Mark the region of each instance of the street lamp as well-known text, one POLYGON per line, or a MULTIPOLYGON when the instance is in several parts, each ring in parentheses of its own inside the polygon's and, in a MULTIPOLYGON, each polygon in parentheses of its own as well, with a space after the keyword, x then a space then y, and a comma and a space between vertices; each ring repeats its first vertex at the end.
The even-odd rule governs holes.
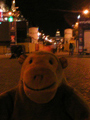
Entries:
POLYGON ((85 10, 84 9, 83 14, 87 15, 85 16, 89 18, 90 18, 90 8, 85 10))
POLYGON ((79 22, 76 22, 75 25, 76 28, 78 28, 78 26, 79 22))
POLYGON ((88 14, 89 13, 89 9, 88 11, 87 9, 83 11, 84 14, 88 14))
POLYGON ((77 19, 80 19, 81 16, 79 15, 78 14, 77 19))

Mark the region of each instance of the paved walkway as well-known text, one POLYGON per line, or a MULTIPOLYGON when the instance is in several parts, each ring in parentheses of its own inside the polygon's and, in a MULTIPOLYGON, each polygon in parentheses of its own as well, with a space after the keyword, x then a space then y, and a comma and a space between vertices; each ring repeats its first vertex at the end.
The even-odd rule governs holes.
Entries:
MULTIPOLYGON (((81 55, 78 53, 74 53, 73 55, 69 55, 69 52, 65 52, 64 50, 64 52, 60 51, 61 52, 56 52, 55 55, 67 57, 74 58, 74 57, 83 58, 90 58, 90 55, 81 55)), ((0 58, 10 58, 11 54, 0 54, 0 58)))
MULTIPOLYGON (((67 80, 70 84, 71 85, 79 91, 80 91, 80 92, 84 97, 89 104, 90 106, 90 55, 79 55, 75 53, 74 54, 73 56, 69 56, 68 52, 62 52, 58 53, 54 53, 59 56, 63 56, 67 57, 68 62, 68 66, 65 70, 64 68, 65 75, 67 79, 67 80)), ((10 54, 6 54, 4 55, 0 55, 0 93, 4 92, 4 91, 8 90, 17 85, 20 77, 21 66, 18 62, 17 59, 8 59, 10 58, 10 54)))
POLYGON ((73 55, 69 55, 69 52, 64 52, 60 51, 62 52, 57 52, 54 54, 61 56, 69 57, 72 58, 76 57, 81 58, 90 58, 90 55, 80 55, 80 54, 75 52, 73 55))

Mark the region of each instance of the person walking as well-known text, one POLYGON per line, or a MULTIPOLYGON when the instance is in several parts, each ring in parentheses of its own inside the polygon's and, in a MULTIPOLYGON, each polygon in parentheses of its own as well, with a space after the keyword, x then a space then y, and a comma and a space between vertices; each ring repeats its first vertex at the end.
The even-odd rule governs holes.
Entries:
POLYGON ((73 55, 73 44, 71 42, 69 45, 69 55, 73 55))

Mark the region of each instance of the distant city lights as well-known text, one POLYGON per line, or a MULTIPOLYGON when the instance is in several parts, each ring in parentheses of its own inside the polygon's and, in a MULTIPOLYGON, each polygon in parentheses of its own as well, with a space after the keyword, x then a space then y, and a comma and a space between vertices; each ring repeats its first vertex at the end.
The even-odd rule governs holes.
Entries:
POLYGON ((9 15, 12 15, 12 12, 8 12, 9 15))
POLYGON ((4 20, 7 21, 8 19, 8 17, 5 17, 4 20))

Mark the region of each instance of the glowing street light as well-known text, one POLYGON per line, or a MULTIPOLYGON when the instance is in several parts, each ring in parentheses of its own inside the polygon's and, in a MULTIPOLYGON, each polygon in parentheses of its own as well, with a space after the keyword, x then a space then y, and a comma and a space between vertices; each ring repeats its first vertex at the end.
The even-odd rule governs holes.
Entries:
POLYGON ((84 10, 83 12, 84 14, 88 14, 89 12, 89 10, 84 10))
POLYGON ((79 22, 76 22, 74 26, 74 28, 78 28, 79 24, 79 22))
POLYGON ((79 23, 77 21, 75 25, 78 26, 79 23))
POLYGON ((81 16, 79 15, 78 14, 77 19, 80 19, 81 16))

